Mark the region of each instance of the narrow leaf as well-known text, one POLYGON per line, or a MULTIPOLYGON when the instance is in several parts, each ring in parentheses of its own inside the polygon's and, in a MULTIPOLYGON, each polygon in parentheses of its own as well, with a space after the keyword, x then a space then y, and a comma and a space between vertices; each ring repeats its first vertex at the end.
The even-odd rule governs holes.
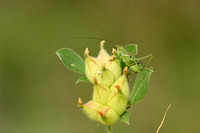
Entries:
POLYGON ((56 53, 60 59, 64 64, 67 68, 73 71, 78 73, 85 74, 85 65, 83 60, 76 52, 71 49, 67 48, 63 48, 63 49, 58 50, 56 53))
POLYGON ((134 55, 137 55, 138 53, 138 49, 136 44, 128 44, 130 45, 126 45, 125 48, 134 55))
POLYGON ((81 82, 88 82, 90 81, 86 78, 88 77, 81 77, 76 81, 76 85, 77 84, 81 82))
POLYGON ((151 74, 154 71, 151 69, 147 68, 143 68, 138 74, 133 88, 130 99, 130 105, 132 105, 141 100, 145 95, 148 89, 148 86, 151 74))
POLYGON ((120 121, 125 123, 129 125, 129 120, 130 112, 126 111, 121 115, 120 116, 120 121))

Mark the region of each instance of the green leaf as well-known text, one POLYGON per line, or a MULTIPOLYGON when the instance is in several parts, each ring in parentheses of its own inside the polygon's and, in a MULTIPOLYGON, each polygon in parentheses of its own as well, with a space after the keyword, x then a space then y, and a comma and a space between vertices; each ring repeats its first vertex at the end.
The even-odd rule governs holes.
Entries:
POLYGON ((73 71, 78 73, 85 74, 85 64, 83 60, 76 52, 71 49, 67 48, 63 48, 63 49, 58 50, 56 53, 60 59, 64 64, 67 68, 73 71))
POLYGON ((133 88, 130 99, 130 105, 132 105, 141 100, 145 95, 148 89, 148 86, 151 74, 152 74, 153 70, 148 68, 143 68, 138 74, 133 88))
POLYGON ((129 125, 129 120, 130 112, 126 111, 121 115, 120 116, 120 121, 125 123, 129 125))
POLYGON ((86 78, 88 77, 81 77, 76 81, 76 85, 77 84, 81 82, 91 82, 86 78))
POLYGON ((126 45, 125 48, 134 55, 137 55, 138 53, 138 49, 136 44, 128 44, 130 45, 126 45))

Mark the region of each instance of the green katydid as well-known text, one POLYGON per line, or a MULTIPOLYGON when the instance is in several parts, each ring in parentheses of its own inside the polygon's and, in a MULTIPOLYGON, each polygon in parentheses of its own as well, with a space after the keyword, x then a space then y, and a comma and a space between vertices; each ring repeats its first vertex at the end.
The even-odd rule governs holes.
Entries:
MULTIPOLYGON (((154 70, 155 68, 151 66, 149 66, 149 64, 151 61, 153 57, 153 55, 151 54, 143 57, 137 58, 138 51, 137 46, 136 44, 130 44, 125 46, 116 45, 117 50, 113 49, 112 53, 114 54, 114 55, 112 60, 116 59, 120 59, 123 63, 135 72, 137 73, 141 71, 144 67, 146 67, 150 69, 154 70), (146 58, 150 58, 146 65, 144 65, 141 61, 145 59, 148 59, 146 58)), ((101 44, 105 43, 105 40, 103 40, 102 42, 101 40, 101 44)), ((111 43, 111 44, 115 44, 113 42, 106 40, 107 41, 111 43)), ((100 39, 98 38, 97 38, 95 39, 100 39)))
POLYGON ((135 72, 140 72, 140 70, 141 70, 145 67, 147 67, 151 69, 156 69, 153 67, 149 66, 149 64, 151 60, 153 57, 153 55, 151 54, 143 57, 137 58, 137 45, 133 44, 131 44, 124 47, 119 45, 116 45, 117 49, 118 50, 113 49, 114 58, 112 59, 121 59, 125 64, 127 66, 135 72), (141 60, 148 59, 146 58, 150 58, 147 64, 147 65, 142 64, 141 61, 141 60))
POLYGON ((137 73, 141 71, 144 67, 154 70, 155 70, 155 68, 151 66, 149 66, 149 64, 151 61, 153 57, 153 55, 152 54, 142 57, 137 58, 138 52, 137 45, 135 44, 130 44, 125 46, 119 45, 115 45, 117 44, 109 40, 96 37, 71 37, 68 39, 89 39, 104 40, 100 43, 104 43, 105 41, 116 46, 117 50, 113 49, 114 58, 112 60, 116 59, 120 59, 123 65, 127 66, 132 70, 137 73), (146 65, 144 65, 141 61, 145 59, 148 59, 146 58, 150 58, 146 65))

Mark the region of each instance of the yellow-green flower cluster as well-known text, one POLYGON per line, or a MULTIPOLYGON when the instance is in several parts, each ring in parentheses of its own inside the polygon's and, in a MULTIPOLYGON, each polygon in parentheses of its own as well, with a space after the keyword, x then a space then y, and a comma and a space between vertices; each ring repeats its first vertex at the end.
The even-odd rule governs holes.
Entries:
MULTIPOLYGON (((93 99, 87 103, 82 105, 82 101, 79 97, 78 104, 86 115, 91 119, 100 122, 105 125, 111 125, 118 121, 118 120, 120 116, 126 109, 129 96, 129 89, 128 82, 126 76, 128 69, 126 66, 124 69, 123 74, 121 74, 121 67, 119 59, 114 59, 114 55, 110 56, 105 50, 103 46, 104 42, 103 40, 101 43, 101 49, 97 58, 89 56, 89 52, 88 48, 86 48, 85 53, 85 72, 88 79, 94 86, 93 95, 93 99)), ((117 51, 113 49, 113 55, 117 51)))

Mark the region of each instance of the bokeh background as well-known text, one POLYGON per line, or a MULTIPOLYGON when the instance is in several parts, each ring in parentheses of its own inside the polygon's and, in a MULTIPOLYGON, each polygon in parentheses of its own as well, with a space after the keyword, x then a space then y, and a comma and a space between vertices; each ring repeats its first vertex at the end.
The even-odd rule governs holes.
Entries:
MULTIPOLYGON (((130 126, 119 122, 113 126, 113 133, 155 133, 162 119, 164 113, 168 105, 173 104, 159 133, 199 133, 200 129, 199 125, 200 121, 200 108, 199 104, 200 100, 200 89, 199 85, 200 65, 200 1, 198 0, 100 0, 59 0, 55 1, 39 0, 0 0, 0 133, 104 133, 106 128, 102 125, 88 119, 80 110, 77 106, 77 100, 80 95, 85 103, 92 98, 92 85, 84 83, 75 84, 76 79, 80 77, 80 75, 67 70, 58 58, 55 53, 59 49, 65 47, 69 47, 73 49, 83 57, 84 48, 89 47, 92 56, 97 56, 99 48, 99 40, 85 39, 70 39, 70 37, 96 37, 108 39, 120 45, 133 44, 139 44, 139 55, 142 56, 152 53, 155 57, 151 64, 157 68, 152 76, 148 92, 144 99, 131 109, 130 126)), ((106 48, 110 51, 114 45, 107 43, 106 48)), ((133 84, 134 79, 131 83, 131 89, 133 84)))

